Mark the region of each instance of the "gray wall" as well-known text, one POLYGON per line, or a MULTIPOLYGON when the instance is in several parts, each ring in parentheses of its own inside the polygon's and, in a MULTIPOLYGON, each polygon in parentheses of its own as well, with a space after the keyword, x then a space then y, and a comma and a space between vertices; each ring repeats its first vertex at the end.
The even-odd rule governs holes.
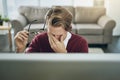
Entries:
POLYGON ((113 32, 113 35, 118 36, 120 36, 120 8, 119 10, 120 4, 120 0, 105 0, 105 5, 107 9, 107 14, 115 20, 116 20, 117 24, 113 32))

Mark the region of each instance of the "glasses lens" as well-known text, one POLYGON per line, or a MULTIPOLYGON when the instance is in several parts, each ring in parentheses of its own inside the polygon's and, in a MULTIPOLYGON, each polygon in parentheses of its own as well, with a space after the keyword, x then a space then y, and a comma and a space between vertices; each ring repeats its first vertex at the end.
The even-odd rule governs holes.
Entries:
POLYGON ((29 33, 32 35, 36 35, 45 31, 40 29, 39 31, 31 32, 29 33))

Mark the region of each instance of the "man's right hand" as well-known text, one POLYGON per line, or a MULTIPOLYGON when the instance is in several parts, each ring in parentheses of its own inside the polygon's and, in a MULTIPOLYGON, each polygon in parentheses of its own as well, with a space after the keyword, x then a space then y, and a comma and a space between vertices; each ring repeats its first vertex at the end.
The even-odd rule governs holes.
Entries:
POLYGON ((24 52, 24 51, 26 47, 26 45, 28 41, 29 32, 25 30, 21 31, 19 31, 15 36, 14 38, 17 49, 17 52, 21 53, 19 52, 24 52))

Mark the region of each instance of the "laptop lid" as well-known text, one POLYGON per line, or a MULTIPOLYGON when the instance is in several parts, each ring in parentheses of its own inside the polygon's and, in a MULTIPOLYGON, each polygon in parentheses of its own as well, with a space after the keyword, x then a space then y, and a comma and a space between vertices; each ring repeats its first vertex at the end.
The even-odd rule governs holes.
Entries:
POLYGON ((0 54, 0 80, 120 80, 120 55, 118 54, 0 54))

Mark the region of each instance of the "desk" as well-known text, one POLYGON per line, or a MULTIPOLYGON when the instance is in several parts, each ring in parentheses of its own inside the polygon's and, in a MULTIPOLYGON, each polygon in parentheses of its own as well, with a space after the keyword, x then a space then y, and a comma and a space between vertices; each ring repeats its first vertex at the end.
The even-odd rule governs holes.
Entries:
POLYGON ((11 50, 12 46, 12 42, 11 31, 11 26, 0 26, 0 30, 8 30, 8 34, 9 42, 9 47, 11 50))

